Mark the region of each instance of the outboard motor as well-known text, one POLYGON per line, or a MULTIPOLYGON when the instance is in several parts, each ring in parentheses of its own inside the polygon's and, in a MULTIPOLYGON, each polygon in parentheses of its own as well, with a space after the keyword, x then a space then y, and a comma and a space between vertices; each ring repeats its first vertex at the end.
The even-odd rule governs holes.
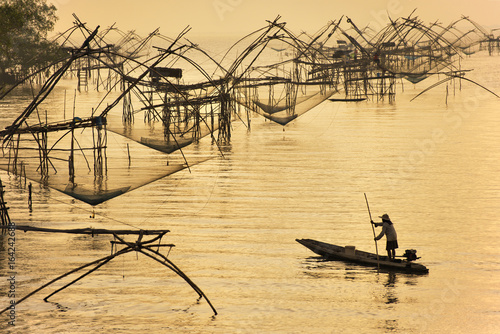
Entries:
POLYGON ((416 256, 417 251, 413 249, 406 249, 405 252, 403 256, 406 257, 407 261, 414 261, 418 259, 417 254, 416 256))

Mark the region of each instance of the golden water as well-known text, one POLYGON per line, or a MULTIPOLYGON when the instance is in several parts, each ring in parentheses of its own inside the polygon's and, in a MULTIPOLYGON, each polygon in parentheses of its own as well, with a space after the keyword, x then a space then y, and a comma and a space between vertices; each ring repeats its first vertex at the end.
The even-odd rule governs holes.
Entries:
MULTIPOLYGON (((500 100, 469 83, 450 85, 447 105, 445 84, 410 102, 411 98, 433 82, 430 78, 414 86, 407 82, 398 87, 396 102, 323 103, 284 128, 254 115, 250 131, 235 121, 231 144, 223 147, 224 158, 220 157, 208 138, 184 150, 189 156, 212 154, 219 157, 127 193, 94 208, 33 182, 33 212, 28 212, 26 187, 13 176, 0 172, 12 220, 21 225, 60 228, 166 228, 172 230, 162 241, 177 244, 168 256, 204 291, 219 313, 216 317, 204 300, 197 301, 197 294, 182 280, 160 264, 132 252, 111 262, 100 270, 44 302, 42 298, 63 284, 59 282, 16 306, 16 327, 8 326, 8 316, 1 315, 1 331, 16 333, 353 333, 497 333, 500 329, 500 121, 500 100), (377 269, 322 260, 294 240, 305 237, 374 252, 374 243, 363 193, 367 194, 373 215, 390 214, 399 235, 400 253, 409 248, 417 249, 420 261, 430 269, 429 275, 418 276, 399 273, 377 273, 377 269)), ((16 232, 16 294, 18 299, 50 280, 78 266, 110 254, 110 237, 16 232)), ((467 76, 500 94, 498 57, 481 54, 463 61, 462 66, 475 69, 467 76)), ((7 236, 3 237, 0 259, 0 305, 8 306, 7 236)), ((134 165, 147 165, 138 152, 131 157, 134 165)), ((115 144, 125 148, 124 141, 118 138, 115 144)))

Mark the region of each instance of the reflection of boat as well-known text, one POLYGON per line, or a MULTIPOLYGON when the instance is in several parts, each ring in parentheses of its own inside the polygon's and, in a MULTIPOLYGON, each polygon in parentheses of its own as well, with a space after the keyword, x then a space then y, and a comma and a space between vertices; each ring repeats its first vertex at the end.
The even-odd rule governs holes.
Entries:
POLYGON ((372 253, 356 250, 354 246, 348 246, 344 247, 309 239, 296 239, 296 241, 318 254, 330 260, 338 260, 357 263, 362 265, 373 266, 379 265, 382 268, 422 274, 428 273, 428 269, 423 265, 413 262, 412 260, 416 259, 416 252, 412 250, 407 250, 405 254, 406 259, 396 259, 392 261, 389 261, 386 256, 380 256, 377 261, 377 255, 372 253))

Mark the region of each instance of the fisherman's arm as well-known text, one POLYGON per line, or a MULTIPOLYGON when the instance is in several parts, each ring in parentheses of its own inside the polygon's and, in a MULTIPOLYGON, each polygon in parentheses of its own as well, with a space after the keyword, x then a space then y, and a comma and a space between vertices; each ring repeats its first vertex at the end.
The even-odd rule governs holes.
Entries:
POLYGON ((384 226, 380 234, 376 237, 375 236, 375 240, 378 240, 382 238, 386 232, 386 227, 384 226))
POLYGON ((376 222, 371 221, 372 224, 377 227, 383 226, 383 222, 379 223, 374 223, 376 222))

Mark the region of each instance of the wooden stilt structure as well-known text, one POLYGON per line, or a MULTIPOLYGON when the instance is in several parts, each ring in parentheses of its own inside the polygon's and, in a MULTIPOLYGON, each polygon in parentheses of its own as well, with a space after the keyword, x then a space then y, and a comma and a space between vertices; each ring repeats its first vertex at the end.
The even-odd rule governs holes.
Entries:
POLYGON ((94 145, 93 143, 94 151, 93 149, 94 157, 94 176, 98 177, 102 177, 106 173, 107 167, 106 151, 107 143, 106 118, 99 116, 94 119, 95 126, 92 127, 93 133, 94 145))
POLYGON ((124 34, 117 44, 106 43, 104 38, 112 29, 91 31, 75 16, 76 28, 89 37, 81 44, 63 45, 69 56, 67 60, 36 71, 24 81, 37 80, 51 73, 29 105, 13 123, 0 133, 4 146, 9 148, 8 171, 18 175, 25 173, 25 166, 35 166, 31 161, 24 161, 27 152, 38 150, 38 172, 42 181, 47 180, 56 160, 68 161, 69 181, 74 185, 79 152, 83 155, 90 170, 92 169, 83 151, 92 151, 94 155, 94 177, 98 180, 107 174, 107 129, 149 147, 167 154, 179 151, 183 156, 182 148, 209 134, 214 144, 231 141, 232 121, 240 119, 249 129, 252 112, 284 126, 334 94, 344 94, 346 100, 394 101, 396 94, 396 78, 406 79, 414 84, 440 72, 460 79, 466 72, 460 68, 457 72, 454 62, 460 51, 481 44, 498 45, 498 39, 474 23, 474 33, 479 32, 480 38, 472 42, 466 40, 471 33, 460 34, 454 24, 443 28, 437 23, 428 26, 412 15, 394 20, 374 34, 365 29, 360 29, 348 18, 349 30, 341 27, 342 18, 329 23, 312 36, 303 33, 296 35, 287 29, 279 16, 265 26, 239 40, 229 51, 242 50, 228 66, 221 65, 230 51, 219 62, 193 43, 181 44, 189 29, 183 30, 175 40, 163 38, 171 43, 168 48, 153 47, 157 54, 144 60, 140 56, 158 30, 136 44, 138 38, 134 33, 124 34), (90 117, 87 110, 77 110, 81 116, 52 123, 41 121, 38 108, 63 76, 77 75, 79 91, 95 84, 97 90, 111 90, 119 84, 122 93, 100 113, 93 109, 90 117), (75 135, 76 128, 91 128, 93 143, 91 147, 81 147, 75 135), (213 74, 207 73, 187 52, 197 52, 214 64, 216 69, 213 74), (201 82, 186 84, 182 64, 195 70, 204 77, 201 82), (109 113, 119 102, 123 102, 121 118, 125 126, 109 113), (139 111, 144 113, 144 127, 134 128, 134 114, 139 111), (267 56, 262 63, 260 56, 278 50, 279 62, 269 61, 267 56), (279 43, 285 47, 272 51, 272 43, 279 43), (71 145, 61 139, 71 133, 71 145), (141 106, 134 111, 131 100, 135 97, 134 104, 141 106), (61 150, 69 155, 56 156, 61 150), (337 44, 331 45, 336 36, 337 44), (63 132, 58 139, 56 132, 63 132), (55 144, 68 146, 60 148, 55 144), (179 67, 164 66, 174 64, 179 67))

